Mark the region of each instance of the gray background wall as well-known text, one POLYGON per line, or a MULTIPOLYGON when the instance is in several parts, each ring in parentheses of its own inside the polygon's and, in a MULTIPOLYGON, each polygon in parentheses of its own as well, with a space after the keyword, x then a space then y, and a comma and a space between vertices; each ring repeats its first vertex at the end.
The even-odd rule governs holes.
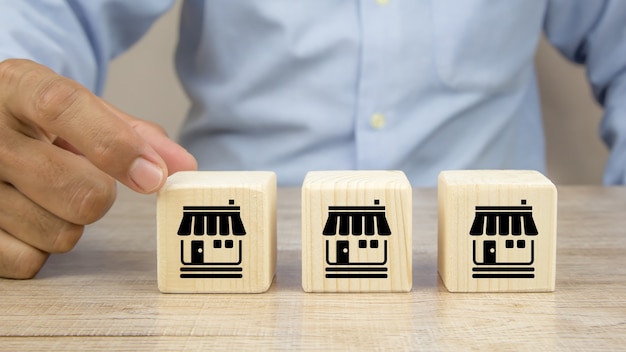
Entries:
MULTIPOLYGON (((548 147, 547 153, 549 177, 557 184, 601 184, 604 165, 607 158, 607 151, 598 136, 598 126, 602 112, 593 99, 586 81, 584 68, 572 64, 565 60, 543 40, 538 47, 536 58, 548 147)), ((172 10, 158 21, 144 38, 127 52, 115 60, 111 65, 104 98, 132 115, 159 123, 166 129, 171 136, 176 136, 189 104, 175 75, 173 61, 174 51, 178 29, 178 20, 180 5, 179 0, 172 10)))

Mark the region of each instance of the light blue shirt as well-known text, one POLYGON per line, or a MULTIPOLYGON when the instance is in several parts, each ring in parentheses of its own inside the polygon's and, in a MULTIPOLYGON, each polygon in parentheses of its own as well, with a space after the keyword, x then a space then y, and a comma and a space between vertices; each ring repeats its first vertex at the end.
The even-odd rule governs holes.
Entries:
MULTIPOLYGON (((181 143, 198 158, 201 169, 232 170, 271 170, 277 172, 280 185, 299 185, 308 170, 349 169, 403 169, 414 186, 435 185, 438 173, 445 169, 545 169, 544 140, 533 62, 536 45, 542 33, 568 58, 586 65, 595 96, 606 109, 600 132, 611 149, 604 182, 609 184, 626 183, 626 1, 430 0, 317 0, 313 1, 271 0, 204 1, 189 0, 184 3, 179 43, 176 54, 177 71, 193 103, 181 135, 181 143)), ((39 61, 101 93, 110 60, 128 48, 147 30, 152 22, 172 5, 170 0, 120 0, 28 1, 0 0, 0 58, 23 57, 39 61)))

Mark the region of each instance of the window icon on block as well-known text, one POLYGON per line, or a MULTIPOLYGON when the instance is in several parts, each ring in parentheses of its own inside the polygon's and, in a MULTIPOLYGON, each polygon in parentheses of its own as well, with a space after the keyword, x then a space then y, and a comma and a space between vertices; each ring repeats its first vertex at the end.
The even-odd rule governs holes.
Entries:
POLYGON ((412 196, 410 183, 401 171, 317 171, 308 173, 302 186, 302 285, 305 292, 408 292, 411 288, 411 255, 412 251, 411 214, 412 196))
POLYGON ((157 234, 158 278, 159 289, 163 292, 198 293, 230 293, 263 292, 269 289, 275 273, 276 249, 276 179, 274 173, 268 172, 179 172, 169 177, 157 198, 157 234))

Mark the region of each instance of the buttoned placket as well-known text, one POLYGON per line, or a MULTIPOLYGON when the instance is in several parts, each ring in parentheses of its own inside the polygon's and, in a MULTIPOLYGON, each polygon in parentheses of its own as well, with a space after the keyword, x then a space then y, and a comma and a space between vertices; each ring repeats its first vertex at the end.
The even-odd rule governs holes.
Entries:
POLYGON ((357 168, 367 169, 379 168, 374 161, 379 159, 376 155, 376 135, 384 132, 389 122, 386 107, 382 105, 384 96, 379 83, 384 82, 385 59, 386 45, 392 45, 386 37, 385 27, 392 18, 389 18, 391 9, 391 0, 371 0, 360 2, 361 50, 356 118, 356 130, 357 168))

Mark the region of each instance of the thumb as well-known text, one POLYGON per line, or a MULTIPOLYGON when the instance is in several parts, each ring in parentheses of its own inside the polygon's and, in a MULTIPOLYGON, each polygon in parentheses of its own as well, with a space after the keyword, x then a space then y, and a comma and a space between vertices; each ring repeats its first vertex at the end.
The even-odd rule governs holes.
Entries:
MULTIPOLYGON (((167 133, 160 125, 128 115, 109 103, 103 100, 109 109, 132 127, 135 131, 158 155, 165 163, 169 175, 179 171, 193 171, 197 170, 197 162, 195 158, 181 146, 168 137, 167 133)), ((136 180, 139 181, 145 180, 148 184, 152 178, 156 178, 154 167, 152 163, 148 163, 142 164, 143 159, 138 159, 133 166, 138 168, 134 170, 130 169, 136 172, 136 180)))
MULTIPOLYGON (((147 143, 165 163, 169 175, 179 171, 193 171, 197 170, 197 162, 195 158, 181 146, 168 137, 167 132, 159 125, 148 121, 135 118, 125 114, 114 106, 107 102, 103 101, 106 107, 132 127, 139 137, 147 143)), ((156 173, 152 164, 139 161, 134 164, 135 182, 146 183, 159 183, 160 174, 156 173)), ((79 155, 82 153, 64 139, 57 137, 54 143, 58 146, 79 155)))
POLYGON ((181 146, 169 138, 162 127, 153 123, 138 119, 136 119, 130 123, 135 130, 159 155, 166 164, 169 175, 179 171, 193 171, 197 170, 197 162, 195 158, 181 146))

